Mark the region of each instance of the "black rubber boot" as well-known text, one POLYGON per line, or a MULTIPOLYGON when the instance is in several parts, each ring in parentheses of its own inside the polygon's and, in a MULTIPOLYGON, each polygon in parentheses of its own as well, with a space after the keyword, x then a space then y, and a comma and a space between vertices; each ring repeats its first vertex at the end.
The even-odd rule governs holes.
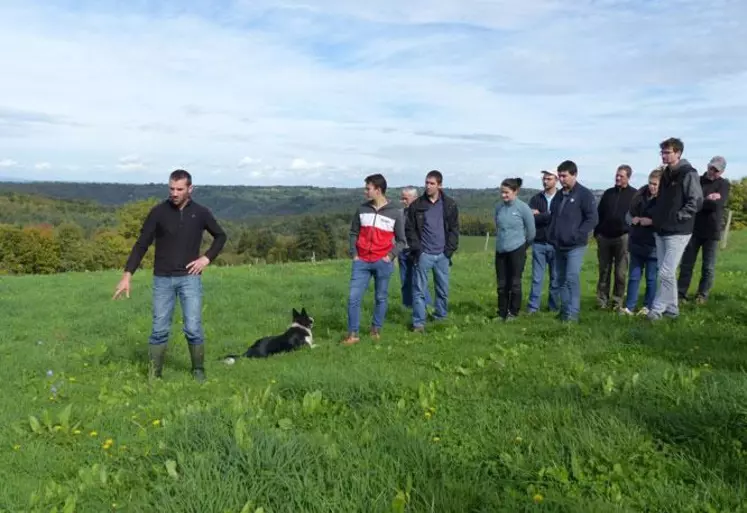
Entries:
POLYGON ((150 364, 149 374, 150 378, 156 378, 160 379, 162 376, 162 370, 167 346, 166 342, 162 344, 149 344, 149 350, 148 348, 150 364))
POLYGON ((192 373, 194 378, 201 383, 205 381, 206 377, 204 367, 204 344, 188 344, 190 354, 192 363, 192 373))

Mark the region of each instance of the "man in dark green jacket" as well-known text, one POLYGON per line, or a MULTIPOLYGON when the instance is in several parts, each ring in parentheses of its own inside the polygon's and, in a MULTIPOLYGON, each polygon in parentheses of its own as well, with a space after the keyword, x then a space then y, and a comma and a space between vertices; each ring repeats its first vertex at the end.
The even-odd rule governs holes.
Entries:
POLYGON ((658 320, 665 316, 675 319, 679 314, 678 295, 676 279, 676 272, 686 247, 692 236, 696 216, 702 205, 703 195, 697 171, 682 155, 684 148, 683 142, 676 138, 671 138, 659 143, 662 162, 665 166, 660 183, 656 205, 652 213, 652 218, 655 234, 660 284, 648 316, 649 320, 658 320))

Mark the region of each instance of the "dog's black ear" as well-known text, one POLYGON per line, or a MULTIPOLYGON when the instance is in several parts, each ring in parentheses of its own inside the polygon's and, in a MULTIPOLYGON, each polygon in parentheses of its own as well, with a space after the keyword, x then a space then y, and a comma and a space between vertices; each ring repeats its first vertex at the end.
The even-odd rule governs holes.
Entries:
POLYGON ((300 316, 299 312, 294 308, 293 307, 292 314, 294 318, 300 316))
POLYGON ((305 317, 309 315, 307 313, 305 307, 303 307, 301 311, 301 315, 305 317))

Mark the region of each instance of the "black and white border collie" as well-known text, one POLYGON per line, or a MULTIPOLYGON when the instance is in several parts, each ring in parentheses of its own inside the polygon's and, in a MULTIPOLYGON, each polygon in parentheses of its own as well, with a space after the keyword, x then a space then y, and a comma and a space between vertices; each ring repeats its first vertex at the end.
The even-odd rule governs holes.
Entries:
POLYGON ((255 341, 252 346, 248 348, 246 352, 240 355, 227 355, 223 360, 226 365, 233 365, 239 357, 255 358, 264 358, 274 354, 293 351, 307 345, 311 348, 315 347, 311 330, 314 323, 314 319, 308 315, 304 307, 299 313, 294 307, 292 313, 292 323, 286 331, 279 335, 263 337, 255 341))

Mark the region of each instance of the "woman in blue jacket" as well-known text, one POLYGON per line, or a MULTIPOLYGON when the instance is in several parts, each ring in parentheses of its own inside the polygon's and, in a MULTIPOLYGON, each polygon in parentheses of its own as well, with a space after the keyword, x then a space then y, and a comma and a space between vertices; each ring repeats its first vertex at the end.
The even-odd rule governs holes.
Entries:
POLYGON ((650 173, 647 186, 642 187, 634 196, 626 220, 631 226, 628 243, 630 258, 626 303, 621 313, 627 315, 633 315, 637 306, 640 282, 645 272, 646 289, 643 307, 638 311, 638 315, 647 315, 653 303, 656 293, 658 269, 656 246, 652 221, 652 213, 656 202, 662 170, 658 168, 650 173))
POLYGON ((522 276, 526 260, 526 249, 533 241, 536 232, 534 216, 529 206, 517 196, 522 183, 521 178, 510 178, 504 180, 501 185, 501 195, 502 201, 497 204, 495 212, 496 241, 495 267, 497 280, 498 312, 499 318, 508 321, 515 319, 519 312, 522 299, 522 276))

